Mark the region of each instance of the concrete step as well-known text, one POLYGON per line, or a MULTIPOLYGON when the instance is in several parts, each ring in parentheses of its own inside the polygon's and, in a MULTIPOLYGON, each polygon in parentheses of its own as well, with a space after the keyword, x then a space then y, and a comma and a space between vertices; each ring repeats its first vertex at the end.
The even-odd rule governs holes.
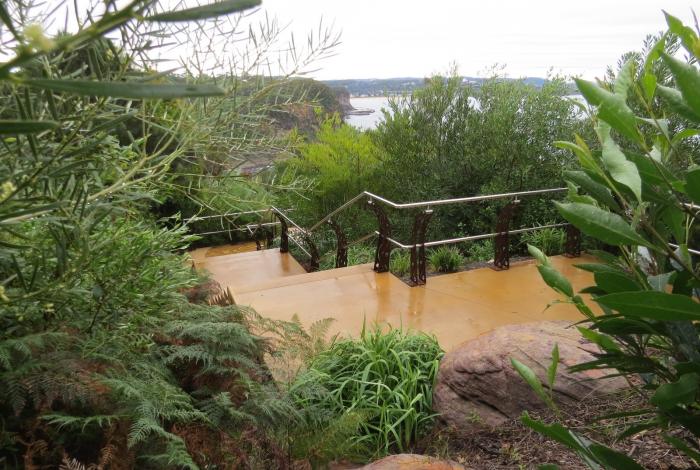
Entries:
POLYGON ((252 283, 244 285, 239 285, 232 289, 234 296, 247 293, 272 289, 294 285, 298 285, 316 282, 329 279, 337 279, 341 277, 354 275, 373 271, 373 263, 364 264, 309 273, 292 275, 252 283))
POLYGON ((280 253, 278 249, 266 250, 226 255, 206 258, 195 264, 197 269, 208 271, 214 279, 224 287, 229 287, 234 294, 240 287, 285 277, 306 274, 304 268, 288 253, 280 253))

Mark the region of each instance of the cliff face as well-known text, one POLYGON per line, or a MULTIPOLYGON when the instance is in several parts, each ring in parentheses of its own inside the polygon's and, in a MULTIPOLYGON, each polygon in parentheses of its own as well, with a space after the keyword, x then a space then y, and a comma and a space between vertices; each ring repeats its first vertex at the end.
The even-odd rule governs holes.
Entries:
POLYGON ((350 101, 350 94, 347 88, 343 87, 336 87, 332 88, 342 112, 341 114, 344 115, 348 114, 355 110, 350 101))

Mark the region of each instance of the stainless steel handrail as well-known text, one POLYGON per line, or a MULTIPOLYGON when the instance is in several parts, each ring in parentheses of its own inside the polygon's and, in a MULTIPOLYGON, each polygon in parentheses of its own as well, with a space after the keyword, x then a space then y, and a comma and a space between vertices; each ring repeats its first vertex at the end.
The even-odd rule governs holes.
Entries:
MULTIPOLYGON (((433 241, 422 244, 416 244, 406 245, 387 236, 388 241, 400 249, 410 249, 421 246, 429 247, 450 244, 458 243, 466 241, 472 241, 489 238, 493 238, 507 232, 496 232, 492 233, 469 236, 433 241)), ((542 229, 563 227, 569 225, 569 223, 560 223, 512 230, 510 230, 506 233, 513 234, 523 233, 542 229)), ((375 231, 375 235, 379 235, 379 231, 375 231)))
POLYGON ((214 231, 198 233, 194 233, 194 235, 207 235, 223 233, 252 231, 250 227, 256 228, 254 227, 260 227, 275 226, 280 225, 280 222, 270 222, 268 223, 247 225, 243 227, 232 228, 230 229, 225 229, 214 231))
POLYGON ((309 232, 313 232, 322 225, 328 222, 333 216, 342 211, 353 204, 360 199, 371 194, 371 193, 364 191, 359 194, 346 202, 328 214, 316 223, 309 228, 309 232))
POLYGON ((501 199, 502 198, 526 196, 567 191, 567 188, 552 188, 548 189, 525 191, 487 195, 473 196, 458 198, 407 203, 396 203, 369 192, 364 193, 372 198, 390 206, 396 209, 407 209, 459 203, 474 202, 485 200, 501 199))
POLYGON ((192 222, 209 219, 216 218, 220 218, 252 214, 270 212, 270 207, 265 209, 237 212, 223 214, 219 214, 204 216, 193 216, 189 218, 183 220, 183 222, 192 222))
MULTIPOLYGON (((688 248, 687 247, 687 251, 692 254, 699 255, 700 255, 700 251, 694 249, 688 248)), ((679 248, 679 245, 671 243, 669 243, 669 246, 673 248, 679 248)), ((700 210, 700 207, 698 207, 699 208, 700 210)))
POLYGON ((292 235, 288 235, 288 239, 294 242, 299 249, 303 252, 309 257, 311 258, 312 257, 310 253, 303 247, 299 241, 295 239, 292 235))
POLYGON ((473 196, 458 198, 424 201, 409 203, 397 203, 375 194, 368 191, 364 191, 346 202, 325 216, 309 228, 308 233, 313 232, 322 225, 328 222, 333 216, 342 211, 364 197, 378 201, 395 209, 408 209, 460 203, 465 203, 514 197, 535 195, 567 191, 567 188, 548 188, 550 189, 535 190, 496 194, 473 196))
POLYGON ((271 206, 271 211, 279 215, 279 216, 283 218, 290 224, 301 231, 301 232, 309 234, 308 233, 310 232, 299 225, 294 221, 285 213, 278 208, 274 206, 271 206))
MULTIPOLYGON (((515 198, 527 196, 553 193, 567 191, 567 188, 550 188, 548 189, 534 190, 456 198, 405 203, 397 203, 368 191, 363 191, 326 215, 308 229, 304 229, 286 214, 294 209, 284 211, 274 206, 265 209, 209 216, 196 216, 183 220, 187 222, 219 217, 226 217, 259 213, 274 212, 284 219, 291 225, 308 235, 329 221, 332 217, 346 209, 362 198, 366 197, 370 200, 380 202, 395 209, 409 209, 442 205, 474 202, 507 198, 515 198)), ((425 246, 433 246, 440 244, 457 243, 461 241, 475 240, 496 235, 488 234, 426 243, 425 246)), ((206 232, 199 235, 249 230, 247 228, 206 232)), ((413 245, 405 245, 392 239, 388 239, 395 245, 402 248, 411 248, 413 245)), ((257 226, 276 225, 280 222, 265 224, 248 224, 257 226)), ((563 224, 555 224, 537 228, 557 227, 563 224)), ((520 233, 523 229, 509 232, 512 233, 520 233)))

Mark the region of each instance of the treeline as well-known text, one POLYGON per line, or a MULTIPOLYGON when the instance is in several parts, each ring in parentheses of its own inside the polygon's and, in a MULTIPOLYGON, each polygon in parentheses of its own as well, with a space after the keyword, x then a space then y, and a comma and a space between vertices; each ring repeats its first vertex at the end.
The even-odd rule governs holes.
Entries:
MULTIPOLYGON (((409 202, 557 187, 563 186, 562 174, 576 162, 568 152, 557 147, 554 142, 576 135, 592 136, 590 124, 582 118, 578 104, 566 98, 570 91, 568 83, 563 80, 551 80, 538 87, 524 81, 489 79, 477 86, 465 84, 459 75, 449 78, 437 77, 425 81, 424 86, 404 98, 398 97, 390 101, 390 110, 375 130, 361 132, 334 119, 324 122, 314 140, 301 145, 295 158, 278 163, 277 171, 292 178, 305 177, 313 189, 302 194, 287 193, 280 196, 289 207, 295 207, 295 217, 306 223, 313 223, 364 189, 398 202, 409 202)), ((430 240, 493 232, 495 228, 496 216, 504 201, 436 207, 429 228, 430 240)), ((548 197, 529 197, 516 215, 515 226, 532 226, 560 221, 548 197)), ((353 237, 361 237, 376 230, 376 220, 366 211, 359 208, 349 210, 343 223, 353 237)), ((406 242, 410 239, 413 214, 391 212, 394 236, 406 242)), ((318 244, 332 248, 332 234, 318 244)), ((554 232, 553 237, 562 240, 560 234, 554 232)))
MULTIPOLYGON (((340 87, 347 89, 351 96, 388 96, 409 94, 424 87, 428 81, 434 80, 434 77, 430 79, 413 77, 401 77, 399 78, 375 79, 351 79, 325 80, 322 82, 333 88, 340 87)), ((546 84, 549 79, 538 77, 526 77, 518 79, 502 79, 509 81, 517 81, 540 88, 546 84)), ((466 85, 477 87, 488 81, 488 78, 464 76, 460 76, 461 82, 466 85)), ((572 82, 568 86, 570 93, 575 93, 576 89, 572 82)))

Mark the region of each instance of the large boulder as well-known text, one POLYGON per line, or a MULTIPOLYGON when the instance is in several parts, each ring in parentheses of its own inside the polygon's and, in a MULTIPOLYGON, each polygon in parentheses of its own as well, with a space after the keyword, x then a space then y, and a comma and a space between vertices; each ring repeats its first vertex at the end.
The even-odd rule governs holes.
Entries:
POLYGON ((451 461, 442 460, 432 457, 414 454, 399 454, 395 455, 391 455, 380 460, 370 463, 359 470, 464 470, 463 466, 455 462, 451 461))
POLYGON ((547 321, 505 326, 467 342, 444 356, 441 362, 433 397, 434 408, 444 422, 459 429, 471 427, 476 423, 496 425, 521 415, 523 411, 542 409, 546 406, 512 367, 511 358, 515 358, 531 368, 546 385, 546 370, 551 362, 551 350, 558 343, 560 362, 554 388, 554 397, 558 405, 593 399, 626 387, 626 381, 621 378, 590 380, 607 375, 606 371, 591 371, 572 373, 566 369, 570 366, 594 359, 593 352, 599 352, 596 346, 582 338, 579 332, 566 321, 547 321))

